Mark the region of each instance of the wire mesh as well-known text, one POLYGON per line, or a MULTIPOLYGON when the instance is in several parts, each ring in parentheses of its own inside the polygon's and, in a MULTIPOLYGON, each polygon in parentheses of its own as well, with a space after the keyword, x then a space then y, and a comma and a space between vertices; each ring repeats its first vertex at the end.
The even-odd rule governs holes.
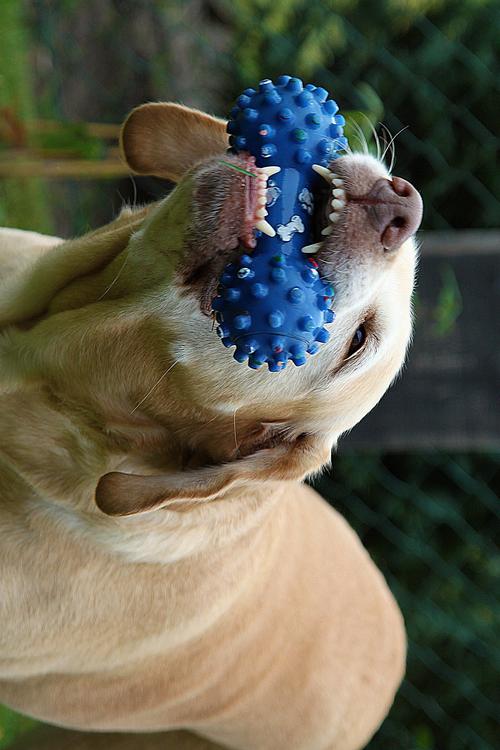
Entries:
POLYGON ((334 463, 334 472, 317 482, 316 487, 352 524, 386 576, 405 616, 409 645, 407 675, 390 715, 368 747, 372 750, 388 747, 387 742, 394 741, 397 748, 464 748, 478 750, 494 750, 498 735, 498 707, 495 700, 495 683, 499 665, 497 638, 500 612, 494 592, 500 566, 500 557, 495 537, 500 511, 494 488, 500 486, 499 455, 426 453, 415 455, 365 456, 340 456, 334 463))

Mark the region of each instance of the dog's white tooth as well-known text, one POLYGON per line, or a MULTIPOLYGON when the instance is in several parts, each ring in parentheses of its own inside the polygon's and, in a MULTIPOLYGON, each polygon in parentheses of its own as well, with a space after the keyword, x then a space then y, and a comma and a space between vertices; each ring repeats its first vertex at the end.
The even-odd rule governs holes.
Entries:
POLYGON ((334 212, 329 215, 329 218, 332 223, 336 223, 338 221, 339 217, 340 216, 336 213, 334 212))
POLYGON ((302 252, 307 254, 319 252, 318 251, 321 246, 320 242, 317 243, 315 243, 307 245, 302 247, 302 252))
POLYGON ((344 181, 340 178, 337 176, 336 175, 332 181, 334 186, 335 185, 337 187, 342 187, 344 183, 344 181))
POLYGON ((265 205, 267 201, 267 198, 265 194, 263 193, 261 194, 259 194, 257 200, 257 205, 265 205))
POLYGON ((264 219, 260 219, 255 225, 256 229, 271 237, 275 237, 276 233, 272 226, 264 219))
POLYGON ((335 188, 332 192, 333 196, 342 200, 345 200, 346 195, 345 191, 341 188, 335 188))
POLYGON ((322 237, 323 236, 327 236, 333 233, 333 228, 330 226, 326 226, 321 232, 322 237))
POLYGON ((332 174, 329 169, 326 168, 321 165, 316 164, 312 164, 312 169, 330 183, 332 179, 332 174))
POLYGON ((345 204, 343 200, 335 199, 331 202, 332 207, 337 210, 344 208, 345 204))
POLYGON ((267 166, 265 167, 261 167, 260 169, 260 173, 263 173, 269 177, 281 171, 281 168, 278 166, 267 166))

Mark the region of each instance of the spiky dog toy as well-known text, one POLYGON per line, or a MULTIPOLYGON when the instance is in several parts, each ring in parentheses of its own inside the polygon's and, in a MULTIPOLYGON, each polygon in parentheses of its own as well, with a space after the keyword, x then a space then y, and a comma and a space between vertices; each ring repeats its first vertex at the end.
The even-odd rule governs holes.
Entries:
POLYGON ((267 363, 269 370, 275 372, 285 368, 288 360, 299 366, 307 362, 306 354, 314 354, 330 336, 323 324, 333 322, 334 314, 331 308, 334 293, 332 286, 320 278, 315 260, 304 252, 314 253, 317 245, 309 245, 314 191, 321 174, 329 175, 326 165, 348 144, 343 134, 344 119, 326 90, 289 76, 281 76, 274 82, 263 79, 257 89, 247 88, 238 98, 227 126, 232 153, 245 153, 255 157, 255 168, 250 172, 257 182, 257 207, 255 219, 255 248, 226 266, 219 282, 218 294, 211 304, 219 324, 217 332, 226 347, 236 346, 234 359, 256 369, 267 363))

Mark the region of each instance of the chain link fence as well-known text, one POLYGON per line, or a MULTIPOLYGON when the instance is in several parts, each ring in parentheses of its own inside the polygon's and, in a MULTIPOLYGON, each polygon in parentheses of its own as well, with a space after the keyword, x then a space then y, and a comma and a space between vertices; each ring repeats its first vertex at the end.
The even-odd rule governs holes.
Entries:
MULTIPOLYGON (((70 236, 110 220, 124 201, 157 199, 168 187, 162 180, 118 178, 116 143, 94 124, 118 124, 133 106, 150 99, 172 99, 223 115, 238 92, 258 79, 291 72, 328 88, 366 133, 381 120, 396 138, 397 172, 422 188, 426 208, 425 229, 499 227, 498 115, 500 6, 497 1, 449 0, 388 0, 372 5, 351 0, 296 1, 115 0, 37 0, 22 3, 4 0, 0 13, 0 173, 0 222, 70 236), (48 179, 44 170, 57 159, 61 176, 72 159, 81 177, 90 162, 102 165, 101 177, 48 179), (22 176, 10 176, 24 160, 29 168, 22 176)), ((499 742, 494 696, 499 609, 493 593, 500 567, 496 538, 500 508, 493 488, 500 486, 500 456, 494 453, 342 454, 342 444, 332 472, 317 482, 317 488, 352 524, 386 576, 404 612, 409 638, 408 674, 388 719, 368 747, 372 750, 493 750, 499 742)), ((0 747, 6 747, 25 722, 4 709, 0 714, 0 747)), ((376 441, 383 451, 383 434, 376 441)))
POLYGON ((343 456, 334 461, 333 473, 322 478, 315 486, 352 524, 384 573, 404 612, 409 642, 407 676, 388 719, 369 746, 370 750, 393 748, 415 749, 492 750, 498 745, 498 707, 495 701, 495 683, 499 665, 498 642, 499 610, 494 591, 500 570, 500 558, 493 531, 499 525, 500 509, 492 487, 500 485, 499 455, 423 453, 418 455, 362 456, 343 456))

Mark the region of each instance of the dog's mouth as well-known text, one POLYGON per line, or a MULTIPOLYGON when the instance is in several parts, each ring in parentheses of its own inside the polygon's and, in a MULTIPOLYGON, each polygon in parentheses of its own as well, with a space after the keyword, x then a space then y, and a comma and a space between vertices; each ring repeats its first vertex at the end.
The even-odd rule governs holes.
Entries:
MULTIPOLYGON (((422 214, 422 202, 420 196, 410 183, 398 177, 381 176, 380 164, 378 171, 370 161, 361 168, 358 162, 351 163, 348 156, 332 161, 329 167, 313 164, 313 170, 322 178, 314 190, 314 206, 312 219, 311 242, 303 247, 303 253, 319 253, 324 242, 329 238, 345 234, 346 224, 356 224, 361 235, 370 234, 374 246, 380 245, 385 251, 397 249, 419 226, 422 214)), ((267 213, 266 206, 269 199, 267 182, 274 172, 279 171, 277 167, 256 168, 253 157, 246 157, 244 163, 249 174, 245 185, 245 216, 241 240, 249 248, 255 247, 254 228, 274 237, 275 230, 266 220, 267 213)))
POLYGON ((304 253, 313 254, 318 263, 321 276, 333 283, 338 294, 355 288, 360 292, 361 279, 375 278, 407 240, 416 232, 421 222, 423 205, 421 197, 414 187, 404 179, 389 175, 381 163, 372 157, 355 155, 342 157, 330 163, 328 167, 315 165, 314 169, 322 179, 315 192, 315 208, 312 220, 312 242, 302 248, 304 253))
MULTIPOLYGON (((392 255, 418 228, 422 215, 422 199, 413 186, 401 178, 389 176, 381 163, 372 157, 361 155, 347 155, 332 161, 327 168, 316 164, 313 168, 318 175, 312 191, 313 205, 309 236, 304 235, 303 253, 312 255, 319 264, 321 275, 333 283, 338 291, 339 277, 344 285, 347 272, 354 273, 358 263, 373 264, 376 259, 392 255)), ((192 233, 193 251, 191 265, 184 268, 184 281, 192 287, 194 283, 201 291, 201 309, 210 315, 211 301, 216 291, 218 277, 226 263, 230 262, 243 247, 253 250, 256 245, 256 231, 274 238, 276 230, 268 220, 268 210, 273 204, 277 190, 271 177, 281 169, 276 166, 256 167, 254 156, 241 154, 236 157, 229 155, 219 160, 198 180, 194 229, 192 233)))
POLYGON ((272 175, 280 171, 280 167, 274 166, 256 168, 254 156, 247 155, 239 158, 241 162, 237 165, 229 162, 221 162, 229 167, 240 171, 245 176, 244 189, 244 210, 242 227, 240 237, 241 244, 252 250, 256 245, 255 230, 259 231, 269 236, 275 236, 275 231, 266 218, 268 214, 266 206, 268 202, 268 182, 272 175))
MULTIPOLYGON (((253 156, 240 157, 240 163, 239 167, 246 176, 244 191, 244 217, 240 237, 241 243, 251 250, 256 246, 255 229, 269 236, 275 236, 276 232, 266 218, 268 214, 266 206, 272 199, 272 194, 267 193, 270 189, 268 183, 270 176, 279 171, 279 167, 256 167, 253 156)), ((314 193, 314 207, 311 225, 312 229, 311 236, 313 243, 304 246, 303 251, 309 253, 317 252, 322 241, 333 233, 335 224, 341 220, 348 198, 345 189, 344 180, 340 174, 319 165, 313 165, 313 169, 324 179, 317 187, 314 193)))
POLYGON ((330 169, 316 164, 312 167, 323 179, 315 191, 315 197, 312 221, 312 238, 313 242, 309 245, 304 246, 303 253, 314 253, 319 251, 321 243, 328 237, 332 235, 337 224, 342 221, 342 218, 346 212, 346 204, 349 198, 346 192, 345 182, 339 171, 335 171, 335 162, 330 169))

